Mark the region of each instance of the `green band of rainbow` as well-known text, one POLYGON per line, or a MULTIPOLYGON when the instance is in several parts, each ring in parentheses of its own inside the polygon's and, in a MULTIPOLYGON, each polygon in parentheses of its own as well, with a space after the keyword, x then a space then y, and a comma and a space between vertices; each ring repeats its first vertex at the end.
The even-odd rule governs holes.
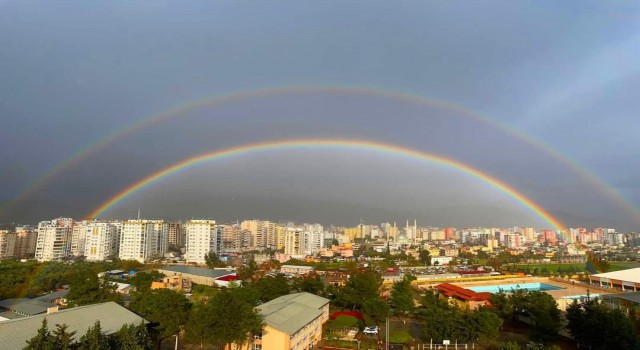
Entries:
POLYGON ((426 153, 416 150, 389 144, 362 140, 340 139, 294 139, 290 140, 280 140, 243 145, 193 156, 179 162, 154 173, 129 186, 102 204, 86 216, 88 219, 97 218, 101 216, 114 206, 144 188, 165 177, 207 161, 211 161, 258 152, 292 149, 317 148, 338 148, 371 151, 436 163, 451 167, 494 186, 517 201, 543 219, 563 235, 565 231, 564 225, 557 219, 535 202, 505 183, 481 171, 452 159, 426 153))

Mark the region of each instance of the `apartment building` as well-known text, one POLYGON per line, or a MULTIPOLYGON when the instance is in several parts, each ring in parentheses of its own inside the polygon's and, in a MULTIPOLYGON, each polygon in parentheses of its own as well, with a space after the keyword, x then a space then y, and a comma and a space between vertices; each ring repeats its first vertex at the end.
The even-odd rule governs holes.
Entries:
POLYGON ((257 307, 258 312, 264 320, 265 326, 261 334, 256 334, 243 346, 243 350, 280 350, 284 349, 291 350, 312 350, 322 338, 322 326, 329 318, 329 300, 312 294, 303 292, 282 296, 257 307))
POLYGON ((35 227, 26 225, 24 226, 18 226, 15 231, 16 235, 15 249, 14 253, 14 257, 19 258, 26 258, 33 257, 35 253, 37 240, 37 231, 35 227))
POLYGON ((153 220, 136 219, 130 220, 123 223, 118 256, 123 260, 131 259, 139 261, 143 263, 153 258, 162 256, 168 250, 168 223, 162 220, 153 220))
POLYGON ((53 220, 40 222, 37 231, 38 230, 35 254, 35 258, 39 261, 58 261, 66 258, 71 255, 71 239, 73 223, 73 219, 69 218, 58 218, 53 220))
POLYGON ((306 245, 304 232, 302 228, 288 227, 285 235, 284 250, 285 254, 296 256, 306 255, 305 252, 306 245))
POLYGON ((83 254, 88 261, 101 261, 106 259, 115 254, 116 248, 115 244, 118 231, 116 226, 107 222, 91 222, 87 227, 84 245, 84 250, 83 254))
POLYGON ((186 237, 186 258, 187 262, 194 262, 198 264, 206 264, 205 255, 210 252, 214 252, 219 255, 222 244, 222 230, 216 224, 215 220, 190 220, 185 223, 186 237))
POLYGON ((16 233, 12 231, 8 230, 0 230, 0 259, 13 258, 15 253, 16 233))

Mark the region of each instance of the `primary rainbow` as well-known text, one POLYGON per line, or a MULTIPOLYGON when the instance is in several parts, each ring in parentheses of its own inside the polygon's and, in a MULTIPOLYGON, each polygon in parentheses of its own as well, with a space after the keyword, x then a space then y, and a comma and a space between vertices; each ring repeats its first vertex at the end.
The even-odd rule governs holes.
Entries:
POLYGON ((190 157, 156 172, 129 186, 103 203, 87 215, 87 219, 99 218, 110 209, 130 196, 165 177, 207 161, 217 160, 259 152, 293 149, 302 149, 309 148, 318 149, 335 148, 371 151, 441 164, 455 169, 494 186, 517 201, 543 219, 562 235, 566 232, 563 224, 538 204, 507 184, 479 170, 452 159, 415 150, 395 145, 363 140, 341 139, 293 139, 291 140, 280 140, 249 144, 206 153, 190 157))

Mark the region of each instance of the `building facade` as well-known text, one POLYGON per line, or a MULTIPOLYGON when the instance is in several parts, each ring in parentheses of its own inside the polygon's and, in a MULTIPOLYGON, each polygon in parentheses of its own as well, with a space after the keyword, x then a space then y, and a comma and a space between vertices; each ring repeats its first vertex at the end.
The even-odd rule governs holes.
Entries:
POLYGON ((214 252, 219 256, 222 243, 222 229, 217 226, 215 220, 190 220, 185 223, 186 237, 186 262, 194 262, 198 264, 206 264, 205 255, 210 252, 214 252))
POLYGON ((60 218, 49 221, 44 221, 39 223, 38 228, 35 257, 38 261, 59 261, 71 256, 71 239, 73 224, 73 219, 67 218, 60 218))

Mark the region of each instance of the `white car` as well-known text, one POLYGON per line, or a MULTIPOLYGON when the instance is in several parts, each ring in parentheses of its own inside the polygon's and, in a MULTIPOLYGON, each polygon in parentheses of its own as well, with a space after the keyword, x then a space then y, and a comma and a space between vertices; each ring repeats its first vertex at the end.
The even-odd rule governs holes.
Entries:
POLYGON ((377 335, 379 331, 379 328, 376 326, 371 326, 369 327, 365 327, 365 329, 363 331, 364 334, 377 335))

